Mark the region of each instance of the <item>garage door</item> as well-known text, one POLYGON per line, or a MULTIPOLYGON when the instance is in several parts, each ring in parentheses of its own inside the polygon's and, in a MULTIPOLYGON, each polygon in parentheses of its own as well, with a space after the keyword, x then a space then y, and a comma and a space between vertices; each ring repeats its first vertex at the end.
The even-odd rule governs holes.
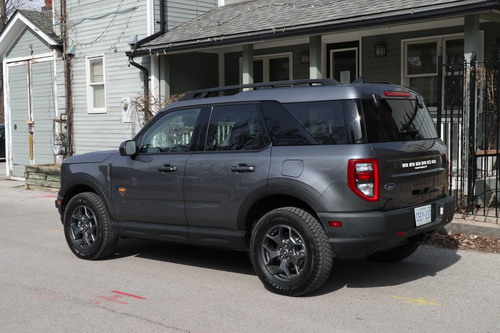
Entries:
POLYGON ((26 165, 35 164, 54 164, 53 141, 53 120, 55 116, 53 73, 53 61, 35 61, 31 60, 8 66, 9 70, 9 85, 10 127, 12 135, 12 164, 11 177, 24 177, 24 169, 26 165))

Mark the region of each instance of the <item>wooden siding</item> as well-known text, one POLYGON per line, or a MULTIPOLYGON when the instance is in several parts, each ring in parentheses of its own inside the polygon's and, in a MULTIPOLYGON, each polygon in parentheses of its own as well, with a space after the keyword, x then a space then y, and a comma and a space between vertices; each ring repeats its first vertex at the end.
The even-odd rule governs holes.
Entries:
POLYGON ((37 54, 52 53, 52 51, 43 40, 30 29, 26 27, 26 29, 21 35, 11 48, 7 53, 6 58, 9 59, 24 57, 29 57, 37 54))
POLYGON ((217 7, 217 0, 166 0, 167 22, 167 26, 169 30, 206 12, 217 7))
MULTIPOLYGON (((457 26, 443 29, 425 30, 377 36, 364 37, 362 40, 363 56, 363 74, 367 82, 376 82, 387 81, 396 84, 401 84, 401 63, 402 59, 401 48, 401 41, 407 39, 418 38, 422 38, 447 35, 450 34, 463 33, 463 26, 457 26), (379 58, 374 57, 375 43, 386 43, 386 56, 379 58)), ((481 24, 481 30, 485 30, 485 54, 494 53, 494 46, 493 41, 500 36, 500 32, 498 29, 498 24, 481 24)))
MULTIPOLYGON (((76 52, 73 62, 73 75, 72 79, 74 112, 74 149, 76 154, 107 149, 116 149, 121 141, 131 138, 138 130, 135 124, 123 122, 122 108, 121 103, 123 97, 133 99, 143 92, 142 74, 140 70, 128 64, 128 59, 125 52, 131 49, 127 42, 129 37, 136 33, 140 39, 147 36, 147 1, 128 0, 88 1, 71 0, 67 3, 70 44, 75 45, 76 52), (94 114, 88 112, 87 79, 87 64, 86 57, 103 55, 105 67, 106 113, 94 114), (130 12, 119 13, 137 6, 138 8, 130 12), (109 16, 97 18, 105 14, 109 16)), ((149 70, 149 64, 146 59, 137 58, 135 62, 144 63, 149 70)), ((58 71, 64 70, 60 67, 58 71)), ((59 103, 62 108, 64 104, 59 103)))
POLYGON ((218 85, 218 54, 200 53, 188 53, 190 54, 174 55, 170 56, 171 75, 170 79, 172 88, 171 93, 174 94, 185 92, 191 90, 215 87, 218 85))

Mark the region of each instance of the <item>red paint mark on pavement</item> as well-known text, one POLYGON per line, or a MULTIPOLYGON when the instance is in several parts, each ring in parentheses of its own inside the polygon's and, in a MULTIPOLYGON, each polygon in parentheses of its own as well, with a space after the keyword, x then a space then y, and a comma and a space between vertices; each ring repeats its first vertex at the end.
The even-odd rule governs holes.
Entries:
POLYGON ((58 196, 54 195, 48 195, 44 196, 39 196, 27 197, 30 199, 47 198, 55 198, 58 196))
POLYGON ((135 295, 122 292, 118 291, 111 291, 114 293, 122 295, 131 297, 139 299, 141 299, 145 300, 146 298, 139 296, 135 295))
POLYGON ((117 294, 109 297, 103 296, 97 296, 96 299, 91 300, 90 302, 96 304, 101 304, 101 301, 113 302, 121 304, 130 304, 128 303, 118 299, 125 297, 125 296, 138 299, 145 300, 146 298, 139 296, 131 294, 118 291, 113 291, 111 292, 117 294))
POLYGON ((124 297, 120 295, 114 295, 110 297, 100 296, 98 296, 96 297, 105 301, 114 302, 121 304, 129 304, 129 303, 118 300, 118 298, 124 297))

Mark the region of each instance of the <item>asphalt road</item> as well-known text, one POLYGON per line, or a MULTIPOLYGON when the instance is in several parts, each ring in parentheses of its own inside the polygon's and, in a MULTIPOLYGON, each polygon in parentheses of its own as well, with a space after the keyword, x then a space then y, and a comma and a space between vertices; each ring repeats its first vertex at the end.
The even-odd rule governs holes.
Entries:
POLYGON ((335 262, 331 277, 322 290, 308 297, 292 298, 275 295, 265 290, 253 272, 250 261, 245 253, 133 240, 122 240, 116 254, 107 260, 91 262, 77 259, 67 247, 51 193, 24 190, 20 183, 0 181, 0 332, 264 332, 481 332, 500 332, 500 255, 422 247, 410 258, 400 264, 378 264, 364 260, 335 262))

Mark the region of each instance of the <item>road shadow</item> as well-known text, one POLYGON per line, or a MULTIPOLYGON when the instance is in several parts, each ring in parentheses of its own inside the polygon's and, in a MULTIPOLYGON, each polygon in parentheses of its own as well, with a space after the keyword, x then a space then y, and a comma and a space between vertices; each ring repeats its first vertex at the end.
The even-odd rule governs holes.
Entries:
POLYGON ((203 247, 191 245, 178 244, 156 241, 133 239, 120 239, 116 253, 107 259, 110 260, 133 256, 141 258, 185 265, 215 270, 251 275, 255 275, 248 252, 203 247))
MULTIPOLYGON (((445 249, 424 245, 419 248, 412 256, 398 263, 380 263, 371 261, 367 259, 347 260, 335 259, 331 275, 325 284, 317 291, 307 296, 318 296, 334 292, 343 288, 368 288, 400 285, 423 278, 436 275, 441 271, 457 263, 461 258, 455 250, 445 249)), ((141 258, 209 269, 256 276, 247 252, 201 247, 189 245, 132 239, 120 240, 119 246, 115 254, 106 260, 112 260, 132 256, 141 258)))
POLYGON ((446 269, 452 266, 459 261, 461 257, 457 254, 456 250, 438 248, 433 246, 423 245, 412 256, 398 263, 383 263, 371 261, 367 259, 349 260, 334 260, 333 268, 330 276, 326 283, 316 292, 309 296, 315 296, 330 293, 343 288, 364 288, 394 286, 403 284, 423 278, 435 276, 441 271, 446 269))

